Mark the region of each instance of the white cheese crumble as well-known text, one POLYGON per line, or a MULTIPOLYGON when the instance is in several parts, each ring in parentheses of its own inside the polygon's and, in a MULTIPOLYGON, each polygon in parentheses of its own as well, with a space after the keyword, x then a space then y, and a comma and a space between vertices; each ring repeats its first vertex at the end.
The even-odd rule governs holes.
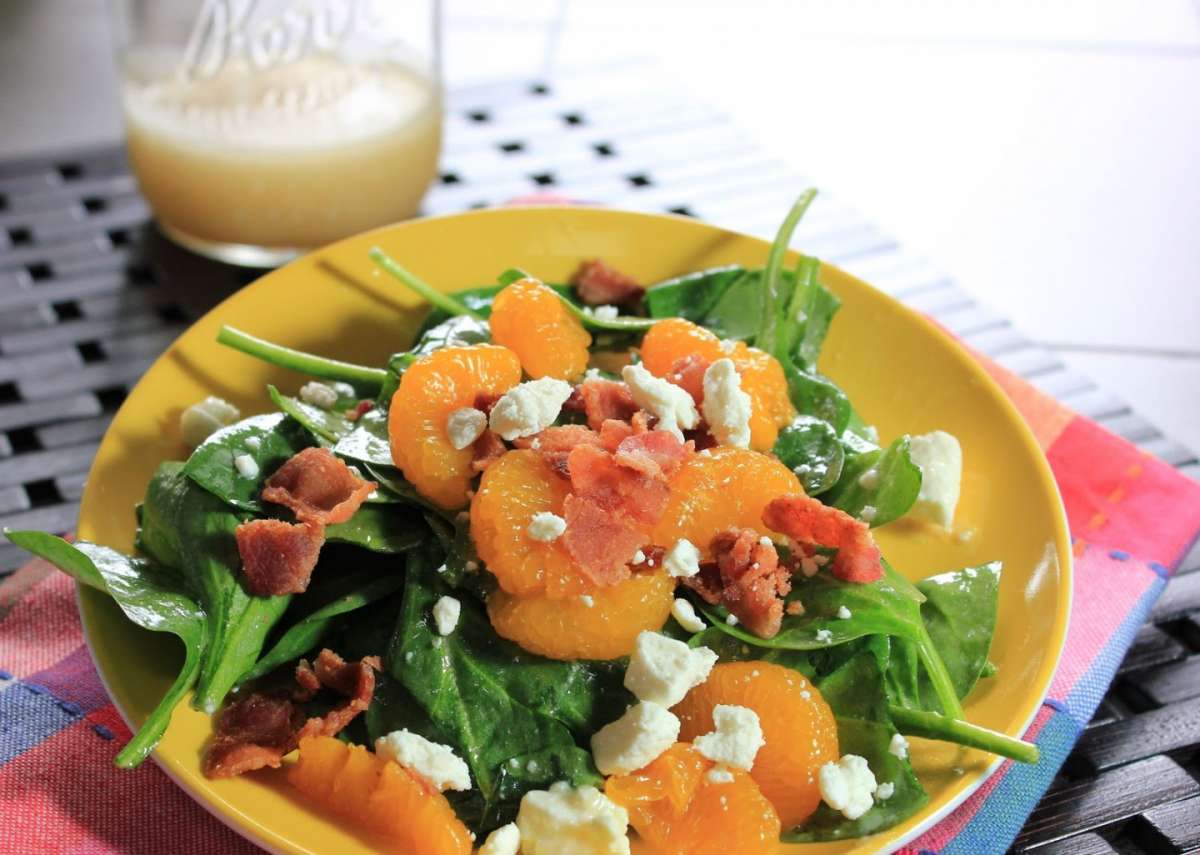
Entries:
POLYGON ((879 801, 885 801, 891 798, 894 794, 894 784, 890 782, 885 782, 878 785, 874 793, 875 799, 879 801))
POLYGON ((702 755, 715 762, 748 771, 752 768, 755 756, 765 743, 758 715, 750 708, 739 706, 719 704, 713 707, 712 715, 715 731, 695 738, 692 744, 702 755))
POLYGON ((898 758, 903 759, 907 758, 908 754, 909 744, 906 738, 901 733, 895 733, 891 739, 888 748, 889 752, 898 758))
POLYGON ((633 565, 639 565, 643 563, 647 560, 643 550, 639 549, 633 555, 630 563, 633 565))
POLYGON ((707 774, 708 782, 715 784, 723 784, 733 782, 734 778, 733 774, 727 769, 721 766, 714 766, 707 774))
POLYGON ((738 618, 735 614, 731 613, 725 617, 725 623, 730 626, 736 626, 740 622, 738 618))
POLYGON ((682 598, 676 598, 673 603, 671 612, 677 623, 684 629, 693 633, 703 631, 706 627, 705 622, 697 615, 691 602, 682 598))
POLYGON ((533 435, 552 425, 558 416, 562 406, 571 395, 571 386, 563 380, 547 377, 522 383, 506 392, 493 407, 490 414, 490 428, 506 440, 514 440, 521 437, 533 435))
POLYGON ((732 339, 722 339, 720 342, 720 347, 723 353, 731 355, 736 351, 737 342, 732 339))
POLYGON ((250 436, 245 439, 244 443, 246 447, 252 451, 258 451, 261 447, 261 438, 257 436, 250 436))
POLYGON ((691 648, 686 644, 651 631, 641 631, 637 637, 634 650, 624 677, 624 686, 640 700, 653 702, 668 708, 682 701, 689 690, 705 681, 717 659, 717 654, 705 647, 691 648))
POLYGON ((864 522, 869 523, 873 522, 877 514, 877 507, 870 505, 865 505, 860 513, 860 519, 864 522))
POLYGON ((695 576, 699 571, 700 551, 687 538, 680 538, 665 555, 663 561, 663 566, 671 577, 688 577, 695 576))
POLYGON ((375 753, 398 764, 422 778, 439 791, 450 789, 464 791, 472 788, 468 765, 455 754, 451 747, 430 741, 403 728, 378 738, 375 743, 375 753))
POLYGON ((910 512, 912 516, 934 523, 947 529, 951 527, 960 492, 962 471, 962 453, 960 444, 954 436, 944 431, 936 430, 927 434, 911 437, 909 443, 910 457, 922 471, 922 481, 917 500, 910 512))
POLYGON ((586 607, 590 608, 594 607, 594 598, 590 595, 583 594, 579 596, 580 602, 586 607))
POLYGON ((589 786, 573 789, 565 780, 552 784, 549 790, 530 791, 522 797, 516 823, 519 829, 522 855, 630 855, 630 846, 627 834, 628 814, 624 808, 612 802, 594 787, 589 786))
POLYGON ((252 456, 248 454, 242 454, 234 457, 233 462, 237 471, 242 477, 249 478, 255 478, 259 473, 259 466, 252 456))
POLYGON ((681 724, 678 718, 666 708, 656 703, 641 701, 628 709, 619 719, 602 727, 591 737, 591 747, 596 768, 604 775, 625 774, 644 767, 656 759, 678 739, 681 724))
POLYGON ((849 620, 852 616, 852 612, 846 606, 842 605, 838 609, 836 613, 837 618, 844 620, 849 620))
POLYGON ((446 421, 446 435, 453 448, 460 450, 468 448, 484 433, 488 424, 488 418, 485 413, 475 407, 462 407, 451 412, 446 421))
POLYGON ((749 420, 751 416, 752 402, 750 397, 741 387, 740 377, 732 360, 727 358, 715 360, 706 370, 703 379, 704 397, 702 407, 704 417, 711 432, 719 444, 747 448, 750 442, 749 420))
POLYGON ((815 637, 818 642, 827 644, 832 642, 832 634, 830 630, 826 629, 821 629, 816 632, 815 637))
POLYGON ((446 636, 452 633, 456 627, 461 613, 461 604, 459 600, 449 596, 442 596, 432 608, 432 612, 436 627, 440 635, 446 636))
POLYGON ((237 407, 215 396, 210 396, 184 409, 180 416, 180 430, 184 443, 193 448, 197 447, 215 432, 239 420, 241 415, 237 407))
POLYGON ((518 855, 521 841, 519 829, 515 823, 509 823, 493 831, 486 839, 483 845, 479 849, 476 855, 518 855))
POLYGON ((527 529, 528 536, 534 540, 547 543, 555 541, 565 532, 567 522, 561 517, 551 512, 538 512, 533 515, 527 529))
POLYGON ((880 480, 880 476, 878 470, 874 468, 869 468, 858 477, 857 481, 858 485, 864 489, 868 490, 872 490, 878 487, 880 480))
POLYGON ((304 402, 325 410, 330 410, 337 404, 338 394, 336 390, 327 384, 316 381, 310 381, 300 388, 298 397, 304 402))
POLYGON ((654 429, 670 432, 683 441, 682 429, 691 429, 698 425, 700 417, 690 394, 680 387, 653 375, 644 366, 640 365, 626 365, 622 370, 622 376, 629 387, 635 404, 657 419, 654 429))
POLYGON ((619 307, 612 305, 607 304, 596 306, 591 313, 598 319, 608 321, 615 320, 619 315, 619 307))
POLYGON ((873 806, 877 782, 866 761, 862 756, 847 754, 838 761, 825 763, 819 770, 818 778, 820 791, 823 799, 831 808, 840 812, 848 819, 857 820, 873 806))

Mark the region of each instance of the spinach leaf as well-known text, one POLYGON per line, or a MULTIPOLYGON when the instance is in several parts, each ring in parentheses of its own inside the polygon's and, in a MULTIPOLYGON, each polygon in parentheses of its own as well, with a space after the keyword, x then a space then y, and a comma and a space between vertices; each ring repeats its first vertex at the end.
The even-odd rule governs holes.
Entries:
POLYGON ((272 385, 268 385, 268 391, 272 400, 283 412, 297 421, 322 445, 329 446, 335 443, 352 430, 353 424, 344 417, 340 411, 327 410, 314 406, 292 397, 283 395, 272 385))
POLYGON ((908 436, 903 436, 894 441, 886 450, 877 449, 849 457, 846 461, 839 480, 825 497, 825 501, 859 519, 867 506, 875 508, 875 513, 870 522, 871 527, 878 527, 901 517, 911 508, 919 493, 922 479, 921 469, 911 460, 908 436))
POLYGON ((760 321, 756 339, 758 347, 784 361, 789 361, 790 351, 788 342, 797 338, 795 328, 799 318, 794 314, 789 315, 787 308, 792 304, 792 290, 799 284, 794 281, 785 288, 783 281, 783 260, 795 230, 816 195, 816 190, 810 188, 801 194, 783 220, 770 249, 763 275, 763 296, 760 302, 760 321))
POLYGON ((385 467, 368 463, 364 463, 362 467, 369 479, 378 484, 379 492, 393 498, 396 502, 409 504, 443 516, 450 516, 447 512, 427 500, 419 494, 414 486, 405 479, 397 468, 389 466, 385 467))
POLYGON ((796 472, 807 495, 816 496, 830 489, 840 478, 844 461, 844 451, 836 431, 827 421, 811 416, 799 416, 789 425, 781 430, 772 451, 784 465, 796 472))
POLYGON ((265 675, 282 665, 298 658, 315 649, 329 630, 335 619, 385 597, 402 588, 404 584, 404 574, 397 573, 369 579, 358 584, 355 588, 320 607, 292 625, 241 679, 238 683, 245 683, 265 675))
POLYGON ((388 432, 388 416, 386 411, 376 407, 360 416, 350 431, 339 438, 332 449, 333 453, 340 457, 353 461, 390 467, 394 465, 391 454, 388 432))
POLYGON ((261 597, 248 595, 240 582, 240 560, 233 532, 241 520, 226 504, 187 477, 180 462, 162 462, 150 482, 142 508, 139 547, 161 564, 177 568, 207 615, 204 650, 193 705, 212 714, 236 681, 255 664, 267 635, 287 607, 290 597, 261 597))
POLYGON ((800 414, 815 416, 829 423, 840 436, 844 432, 851 419, 852 410, 849 400, 845 394, 833 381, 815 372, 803 371, 789 361, 782 362, 789 389, 789 395, 793 405, 800 414))
POLYGON ((460 620, 453 633, 442 638, 432 626, 431 609, 439 597, 454 593, 431 568, 437 558, 416 552, 410 558, 402 610, 386 659, 386 668, 424 710, 441 740, 457 747, 472 770, 473 783, 481 800, 479 831, 510 821, 524 792, 565 778, 576 785, 599 782, 587 751, 575 744, 621 714, 630 699, 621 685, 622 669, 610 663, 558 662, 533 655, 495 635, 482 606, 470 599, 463 600, 460 620))
POLYGON ((185 646, 185 658, 176 679, 130 741, 116 757, 116 765, 133 769, 149 755, 163 735, 176 705, 196 681, 205 643, 205 614, 195 600, 182 590, 178 577, 146 559, 127 556, 106 547, 85 542, 69 543, 57 537, 34 531, 5 531, 11 542, 47 560, 80 582, 108 593, 132 622, 148 630, 175 634, 185 646))
POLYGON ((407 551, 425 542, 430 536, 429 528, 415 511, 384 504, 364 504, 347 522, 326 526, 325 533, 327 541, 351 544, 378 553, 397 554, 407 551))
POLYGON ((435 309, 426 320, 413 347, 406 351, 393 354, 388 361, 386 378, 377 397, 377 405, 385 410, 389 407, 402 375, 414 361, 439 349, 451 346, 467 346, 491 341, 490 329, 486 321, 470 315, 439 315, 443 319, 430 327, 430 319, 440 312, 435 309))
POLYGON ((216 432, 197 447, 184 465, 184 473, 207 491, 239 509, 252 512, 262 512, 262 506, 258 497, 265 479, 287 459, 311 444, 308 434, 294 421, 280 412, 250 417, 216 432), (249 455, 257 465, 258 475, 250 477, 243 476, 234 464, 234 457, 249 455))
POLYGON ((731 265, 691 273, 655 284, 648 288, 645 295, 646 308, 651 318, 680 317, 698 323, 704 322, 718 302, 735 281, 746 274, 746 268, 736 265, 731 265))
POLYGON ((804 370, 811 372, 815 370, 824 341, 833 318, 842 302, 818 281, 820 261, 808 256, 802 256, 796 270, 797 283, 793 295, 793 301, 789 308, 789 315, 798 323, 802 323, 803 328, 798 340, 788 351, 804 370))
POLYGON ((531 274, 520 268, 509 268, 498 275, 497 282, 501 287, 505 287, 522 279, 531 278, 531 274))

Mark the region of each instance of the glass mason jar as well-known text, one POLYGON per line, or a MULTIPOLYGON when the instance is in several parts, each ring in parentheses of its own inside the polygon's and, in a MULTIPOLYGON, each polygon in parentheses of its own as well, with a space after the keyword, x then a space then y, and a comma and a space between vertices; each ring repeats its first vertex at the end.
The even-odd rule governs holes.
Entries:
POLYGON ((441 141, 440 24, 437 0, 113 0, 128 152, 138 183, 165 235, 195 251, 236 265, 271 266, 339 238, 414 215, 436 171, 441 141))

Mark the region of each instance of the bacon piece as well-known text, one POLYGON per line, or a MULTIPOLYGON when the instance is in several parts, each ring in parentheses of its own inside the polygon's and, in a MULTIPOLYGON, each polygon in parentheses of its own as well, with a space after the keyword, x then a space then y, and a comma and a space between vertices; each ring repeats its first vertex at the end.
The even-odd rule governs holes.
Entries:
POLYGON ((645 540, 645 536, 633 520, 622 514, 608 510, 589 497, 573 494, 567 496, 564 503, 564 514, 566 529, 561 540, 582 574, 593 583, 599 585, 614 585, 630 577, 628 563, 645 540))
POLYGON ((375 407, 375 402, 368 399, 363 399, 358 401, 355 406, 345 411, 344 416, 350 422, 356 422, 364 415, 375 407))
POLYGON ((675 362, 665 378, 672 383, 688 391, 694 400, 697 407, 701 406, 704 398, 703 385, 703 378, 711 362, 699 354, 689 354, 675 362))
POLYGON ((600 445, 600 437, 594 430, 582 425, 551 426, 533 436, 519 438, 513 442, 519 448, 534 448, 552 469, 559 475, 569 479, 568 457, 574 448, 583 445, 600 445))
POLYGON ((864 583, 883 578, 881 553, 872 538, 868 524, 852 517, 839 509, 827 506, 815 499, 802 494, 778 497, 768 504, 763 513, 763 522, 770 529, 784 534, 801 545, 818 545, 838 549, 832 561, 832 572, 836 577, 845 581, 864 583))
POLYGON ((600 430, 605 421, 612 419, 629 422, 638 410, 627 384, 606 379, 592 379, 584 382, 577 389, 588 424, 594 430, 600 430))
POLYGON ((662 473, 649 474, 621 463, 611 454, 594 445, 576 446, 567 459, 572 486, 576 495, 587 498, 611 514, 626 516, 639 523, 653 525, 661 516, 669 499, 669 487, 662 473))
POLYGON ((490 416, 491 410, 500 399, 503 394, 484 391, 480 391, 476 393, 474 401, 474 408, 479 410, 490 416))
POLYGON ((782 598, 791 590, 790 573, 780 564, 773 544, 760 542, 760 536, 756 530, 733 528, 715 535, 709 547, 716 561, 720 579, 720 602, 728 608, 748 630, 763 638, 771 638, 779 632, 783 613, 782 598))
POLYGON ((324 448, 308 448, 291 457, 267 481, 261 497, 266 501, 283 505, 291 509, 299 521, 326 524, 342 523, 350 519, 368 495, 376 489, 377 485, 358 476, 340 459, 324 448))
POLYGON ((235 535, 247 591, 256 596, 276 596, 305 592, 324 540, 323 526, 306 522, 294 524, 274 519, 257 519, 237 526, 235 535))
POLYGON ((617 463, 652 477, 660 475, 669 480, 694 451, 694 444, 690 442, 681 443, 674 435, 663 431, 656 431, 634 435, 623 439, 618 446, 614 456, 617 463))
POLYGON ((723 588, 720 570, 716 562, 712 561, 701 562, 699 572, 691 577, 684 577, 680 579, 681 583, 696 592, 699 596, 711 605, 716 605, 720 603, 723 588))
POLYGON ((214 735, 205 752, 202 764, 203 773, 210 778, 232 777, 259 768, 280 766, 283 757, 297 746, 301 738, 312 735, 336 735, 370 704, 375 686, 375 670, 381 670, 380 658, 371 656, 354 663, 347 663, 329 649, 323 649, 312 665, 302 659, 296 670, 297 688, 290 699, 279 692, 257 692, 230 702, 217 718, 214 735), (323 688, 344 696, 346 700, 321 716, 306 718, 301 704, 312 699, 323 688))
POLYGON ((471 466, 473 471, 477 473, 483 472, 506 452, 507 448, 499 435, 489 429, 484 431, 475 441, 472 447, 473 455, 471 466))
POLYGON ((644 293, 644 288, 635 280, 599 259, 594 259, 583 264, 573 280, 580 298, 585 304, 594 306, 609 304, 619 305, 633 302, 640 299, 644 293))

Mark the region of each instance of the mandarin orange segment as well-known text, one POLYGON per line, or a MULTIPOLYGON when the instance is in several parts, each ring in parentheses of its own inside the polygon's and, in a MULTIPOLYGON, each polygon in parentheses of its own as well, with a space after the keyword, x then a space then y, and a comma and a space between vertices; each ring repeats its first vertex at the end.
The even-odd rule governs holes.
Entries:
POLYGON ((563 516, 563 503, 570 490, 569 482, 555 474, 535 450, 510 450, 492 464, 484 473, 470 507, 470 530, 479 556, 505 592, 520 596, 541 594, 558 599, 582 593, 585 584, 560 539, 549 543, 536 540, 529 536, 528 527, 534 515, 543 511, 563 516))
POLYGON ((809 817, 821 801, 817 772, 824 763, 837 761, 839 755, 836 723, 832 713, 817 689, 800 673, 779 665, 763 662, 718 663, 705 683, 691 690, 682 702, 672 709, 681 720, 681 739, 693 739, 713 730, 712 709, 717 704, 746 706, 758 714, 766 743, 757 753, 750 774, 775 808, 785 829, 794 827, 809 817))
POLYGON ((545 377, 569 380, 578 378, 587 368, 591 337, 578 319, 551 288, 534 279, 522 279, 501 290, 495 299, 489 321, 494 341, 516 352, 526 373, 534 379, 545 377))
POLYGON ((777 496, 804 491, 796 475, 776 458, 756 451, 732 447, 719 447, 691 457, 670 481, 670 498, 665 512, 652 531, 652 542, 670 548, 679 538, 685 538, 697 547, 706 558, 710 555, 709 545, 715 535, 730 528, 752 528, 767 534, 762 522, 763 509, 777 496))
POLYGON ((396 764, 372 754, 362 746, 350 745, 332 737, 310 737, 301 740, 299 759, 288 771, 289 782, 312 799, 371 831, 386 836, 398 851, 420 855, 470 855, 471 839, 468 831, 443 795, 429 787, 396 764))
POLYGON ((405 371, 390 406, 388 423, 389 441, 393 460, 419 493, 445 509, 464 506, 474 473, 472 469, 473 448, 455 449, 447 436, 447 418, 457 409, 474 406, 477 395, 499 396, 521 381, 521 365, 516 354, 504 347, 482 344, 444 348, 419 359, 405 371))
POLYGON ((551 598, 545 595, 512 596, 499 589, 488 598, 488 613, 493 627, 499 635, 518 644, 525 650, 559 660, 592 659, 611 659, 630 654, 634 648, 637 635, 644 630, 658 630, 665 624, 674 600, 675 580, 660 568, 656 571, 635 573, 630 578, 611 586, 589 586, 584 594, 566 598, 551 598))
POLYGON ((668 377, 680 359, 694 355, 710 363, 724 357, 730 358, 739 372, 742 389, 751 397, 751 448, 768 452, 773 446, 780 428, 789 424, 795 415, 788 391, 788 385, 782 366, 774 357, 756 348, 748 347, 744 342, 722 343, 714 333, 687 320, 675 318, 661 321, 649 330, 643 340, 640 353, 647 370, 659 377, 668 377))
POLYGON ((651 764, 628 775, 610 777, 605 784, 605 795, 628 810, 631 824, 647 848, 658 855, 729 855, 733 853, 770 853, 777 850, 781 825, 774 809, 751 776, 738 770, 729 770, 726 779, 714 780, 707 775, 714 765, 688 744, 678 743, 651 764))

